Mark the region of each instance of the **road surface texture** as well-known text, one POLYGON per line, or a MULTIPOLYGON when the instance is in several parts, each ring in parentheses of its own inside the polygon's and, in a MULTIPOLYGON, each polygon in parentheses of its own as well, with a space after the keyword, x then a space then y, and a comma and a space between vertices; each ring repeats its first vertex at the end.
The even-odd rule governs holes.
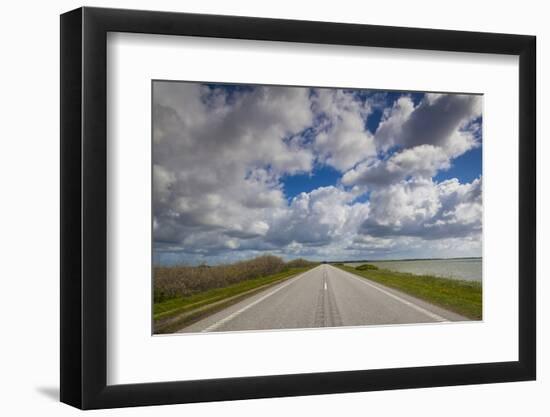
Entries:
POLYGON ((360 277, 327 264, 323 264, 297 276, 267 289, 180 330, 183 333, 209 332, 330 327, 458 321, 467 321, 469 319, 411 296, 360 277))

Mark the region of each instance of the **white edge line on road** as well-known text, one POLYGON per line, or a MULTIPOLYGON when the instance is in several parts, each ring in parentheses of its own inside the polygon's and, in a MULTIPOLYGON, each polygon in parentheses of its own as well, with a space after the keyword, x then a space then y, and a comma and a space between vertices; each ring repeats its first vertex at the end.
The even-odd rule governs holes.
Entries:
POLYGON ((229 321, 233 319, 242 313, 250 308, 266 299, 294 282, 305 274, 310 271, 307 271, 303 273, 292 279, 283 285, 277 288, 263 296, 251 303, 245 306, 222 319, 216 322, 202 330, 202 332, 209 332, 218 328, 229 321))
POLYGON ((342 271, 344 272, 353 278, 358 280, 366 285, 367 285, 404 304, 418 311, 439 322, 449 322, 449 320, 441 316, 421 307, 394 294, 390 292, 385 290, 377 285, 371 283, 365 279, 359 277, 347 271, 342 271))

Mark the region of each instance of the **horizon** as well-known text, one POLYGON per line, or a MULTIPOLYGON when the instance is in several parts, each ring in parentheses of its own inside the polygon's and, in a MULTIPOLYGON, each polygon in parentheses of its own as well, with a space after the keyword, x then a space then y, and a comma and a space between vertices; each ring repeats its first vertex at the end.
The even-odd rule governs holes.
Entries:
MULTIPOLYGON (((296 258, 282 259, 286 262, 290 262, 294 260, 301 259, 311 262, 331 264, 344 263, 342 264, 351 263, 388 262, 426 261, 449 260, 476 259, 482 260, 483 256, 463 256, 465 257, 427 258, 417 258, 387 259, 366 259, 344 260, 331 260, 313 261, 306 258, 296 258)), ((223 263, 215 263, 209 264, 204 262, 192 265, 190 264, 153 264, 153 267, 172 267, 183 266, 194 267, 203 265, 210 266, 228 265, 223 263)), ((234 262, 241 262, 256 259, 254 258, 249 258, 247 259, 241 259, 234 262)), ((259 256, 268 256, 272 254, 267 253, 259 256)))
POLYGON ((316 261, 331 259, 351 259, 377 261, 424 259, 481 258, 482 212, 482 97, 478 95, 387 91, 379 90, 295 87, 153 81, 153 265, 230 263, 271 253, 284 259, 301 258, 316 261))

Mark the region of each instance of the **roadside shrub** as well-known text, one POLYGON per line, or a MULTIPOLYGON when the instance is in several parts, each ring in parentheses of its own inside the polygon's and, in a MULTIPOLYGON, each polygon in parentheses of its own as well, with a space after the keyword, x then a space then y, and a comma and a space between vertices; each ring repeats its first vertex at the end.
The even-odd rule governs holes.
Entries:
POLYGON ((371 270, 378 270, 379 268, 374 265, 370 264, 363 264, 356 267, 355 268, 355 269, 360 271, 371 270))
POLYGON ((286 266, 290 268, 300 268, 312 266, 316 264, 315 262, 312 262, 302 258, 298 258, 293 260, 286 263, 286 266))
POLYGON ((212 266, 203 265, 197 266, 154 267, 154 302, 160 302, 169 299, 186 296, 215 288, 220 288, 243 281, 279 273, 288 268, 287 264, 279 257, 268 255, 255 258, 251 260, 222 265, 212 266))

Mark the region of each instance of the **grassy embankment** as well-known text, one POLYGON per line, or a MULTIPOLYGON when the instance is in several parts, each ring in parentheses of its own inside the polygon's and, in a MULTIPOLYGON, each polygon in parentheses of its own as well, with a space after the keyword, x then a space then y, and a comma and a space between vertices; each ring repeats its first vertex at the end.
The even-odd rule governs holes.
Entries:
POLYGON ((166 267, 158 267, 154 269, 154 304, 153 308, 154 328, 154 333, 170 333, 237 302, 270 286, 290 278, 311 268, 317 264, 302 260, 296 260, 286 263, 282 259, 272 256, 264 256, 250 260, 227 265, 211 266, 202 265, 195 267, 184 266, 166 267))
POLYGON ((353 267, 340 264, 334 266, 389 287, 394 288, 452 311, 474 320, 482 320, 482 286, 480 282, 474 281, 457 280, 426 275, 417 275, 380 269, 373 265, 353 267))

